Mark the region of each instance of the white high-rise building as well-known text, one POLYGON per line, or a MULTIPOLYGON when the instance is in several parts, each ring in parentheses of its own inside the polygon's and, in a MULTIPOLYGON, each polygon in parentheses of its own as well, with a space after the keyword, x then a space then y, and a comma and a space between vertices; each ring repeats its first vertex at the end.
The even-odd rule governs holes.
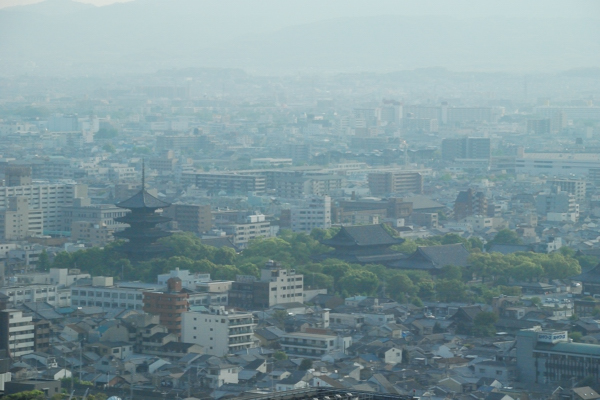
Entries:
POLYGON ((256 347, 254 335, 255 324, 251 313, 243 313, 228 311, 222 306, 210 306, 209 313, 191 312, 182 313, 182 342, 198 344, 203 346, 205 354, 218 356, 222 356, 242 350, 250 348, 256 347))
POLYGON ((22 311, 12 309, 0 310, 0 337, 4 340, 4 344, 12 358, 19 357, 34 352, 35 344, 35 339, 34 324, 31 316, 24 316, 22 311))
POLYGON ((79 198, 87 198, 87 186, 78 184, 37 184, 21 186, 4 186, 0 187, 0 209, 9 209, 9 198, 14 197, 26 198, 28 201, 28 206, 30 210, 41 210, 43 214, 43 227, 45 231, 61 231, 63 226, 62 219, 62 207, 73 205, 74 199, 79 198))
POLYGON ((314 228, 327 229, 331 227, 331 198, 328 196, 316 196, 310 198, 306 207, 291 209, 291 227, 293 232, 305 232, 310 233, 314 228))

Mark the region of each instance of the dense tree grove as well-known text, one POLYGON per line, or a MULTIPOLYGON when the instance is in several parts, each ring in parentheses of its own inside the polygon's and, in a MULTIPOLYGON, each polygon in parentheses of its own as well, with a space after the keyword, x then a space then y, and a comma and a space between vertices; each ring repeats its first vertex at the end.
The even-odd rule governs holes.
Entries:
MULTIPOLYGON (((325 288, 342 296, 383 294, 400 302, 409 302, 420 305, 422 300, 481 302, 490 303, 494 295, 520 295, 520 288, 514 284, 520 282, 534 282, 543 279, 560 279, 579 274, 582 269, 580 262, 587 267, 594 264, 584 257, 578 257, 568 249, 549 254, 527 252, 505 255, 498 253, 483 253, 483 242, 475 238, 465 239, 458 235, 451 234, 413 241, 407 240, 395 249, 408 253, 414 252, 419 245, 435 245, 461 243, 471 252, 468 268, 451 265, 444 266, 434 277, 426 271, 389 269, 381 265, 364 265, 350 264, 334 258, 315 263, 313 256, 330 251, 328 247, 321 245, 319 240, 331 237, 337 232, 336 228, 329 230, 316 229, 310 235, 283 230, 278 237, 253 241, 240 255, 230 248, 216 248, 203 244, 201 239, 190 233, 179 233, 160 240, 166 251, 163 257, 133 265, 117 251, 121 243, 115 242, 103 248, 93 248, 72 253, 62 252, 55 256, 51 266, 55 268, 78 268, 93 275, 113 276, 117 279, 134 280, 153 282, 157 275, 178 268, 195 272, 210 273, 213 279, 234 280, 237 275, 259 276, 260 268, 269 260, 274 260, 305 275, 305 287, 310 288, 325 288)), ((501 230, 499 240, 513 241, 512 236, 501 230)))

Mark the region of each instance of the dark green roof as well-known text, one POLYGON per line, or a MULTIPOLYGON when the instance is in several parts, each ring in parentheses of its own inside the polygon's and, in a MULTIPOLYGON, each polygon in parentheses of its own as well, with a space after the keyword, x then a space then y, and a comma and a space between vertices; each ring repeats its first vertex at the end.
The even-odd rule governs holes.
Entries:
POLYGON ((598 265, 590 270, 589 270, 571 278, 572 280, 579 281, 586 283, 600 283, 600 264, 598 264, 598 265))
POLYGON ((323 240, 322 244, 333 247, 358 246, 388 246, 400 244, 404 242, 404 239, 396 238, 389 234, 387 230, 380 224, 375 225, 343 226, 341 229, 334 237, 328 240, 323 240))
POLYGON ((169 207, 171 204, 158 199, 150 194, 144 189, 142 189, 136 194, 130 198, 116 204, 117 207, 129 209, 139 209, 143 208, 154 209, 169 207))

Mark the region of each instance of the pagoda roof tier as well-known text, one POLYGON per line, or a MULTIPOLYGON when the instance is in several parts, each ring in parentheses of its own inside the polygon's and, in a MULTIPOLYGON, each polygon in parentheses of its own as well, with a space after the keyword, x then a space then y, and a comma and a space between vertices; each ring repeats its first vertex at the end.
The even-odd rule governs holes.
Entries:
POLYGON ((383 247, 402 244, 404 239, 394 237, 380 224, 374 225, 350 226, 342 226, 340 231, 331 239, 321 241, 322 244, 335 248, 360 247, 374 247, 378 246, 383 247))
POLYGON ((169 207, 171 204, 163 201, 149 194, 144 188, 136 194, 130 198, 116 204, 117 207, 129 209, 150 209, 154 210, 156 209, 169 207))
POLYGON ((124 223, 128 224, 137 223, 141 223, 154 224, 165 223, 171 221, 172 219, 168 217, 163 216, 156 214, 139 214, 129 213, 124 216, 115 218, 114 219, 115 221, 124 223))
POLYGON ((140 239, 155 239, 170 236, 171 234, 170 232, 166 232, 161 230, 153 230, 137 231, 126 229, 112 234, 117 237, 133 240, 140 239))

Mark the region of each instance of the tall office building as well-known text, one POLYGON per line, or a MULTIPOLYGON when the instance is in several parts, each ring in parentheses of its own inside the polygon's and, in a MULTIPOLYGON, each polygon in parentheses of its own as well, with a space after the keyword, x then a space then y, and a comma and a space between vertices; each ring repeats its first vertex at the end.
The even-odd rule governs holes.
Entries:
POLYGON ((11 166, 6 166, 5 175, 5 182, 6 186, 14 187, 15 186, 24 186, 32 184, 32 172, 31 167, 23 166, 11 166))
POLYGON ((163 211, 163 215, 170 218, 177 223, 177 228, 183 231, 199 234, 210 231, 213 227, 212 218, 212 214, 210 205, 184 204, 173 204, 163 211))
POLYGON ((237 307, 248 308, 268 308, 278 304, 302 301, 304 292, 304 276, 301 274, 296 274, 295 270, 288 270, 280 265, 280 263, 270 260, 261 271, 261 276, 259 280, 254 276, 247 276, 243 275, 239 276, 237 281, 233 283, 229 295, 230 305, 237 307))
POLYGON ((482 192, 476 192, 472 189, 467 189, 469 190, 459 192, 454 205, 454 216, 456 220, 460 220, 472 215, 480 215, 485 216, 487 213, 488 205, 486 195, 482 192))
POLYGON ((331 198, 328 196, 324 196, 320 197, 316 196, 309 199, 306 207, 293 208, 291 211, 291 229, 295 232, 305 232, 310 233, 314 228, 327 229, 331 228, 331 198))
POLYGON ((561 191, 571 194, 575 197, 576 202, 581 203, 585 201, 586 193, 586 180, 568 179, 552 179, 547 181, 547 184, 551 187, 555 186, 560 188, 561 191))
POLYGON ((372 195, 377 196, 381 196, 389 194, 402 194, 406 193, 421 194, 423 191, 423 176, 417 172, 404 171, 406 172, 380 172, 368 174, 368 183, 372 195))
POLYGON ((22 240, 33 235, 42 235, 44 229, 43 218, 43 214, 42 210, 34 210, 29 208, 28 198, 22 197, 13 197, 9 198, 8 207, 4 210, 0 210, 0 237, 6 240, 22 240))
POLYGON ((0 209, 6 209, 10 206, 9 202, 9 198, 14 197, 22 197, 28 199, 28 206, 30 210, 41 210, 43 214, 43 224, 45 232, 51 231, 61 231, 63 227, 62 212, 62 207, 73 205, 76 198, 87 198, 87 186, 78 184, 64 184, 38 184, 19 186, 8 186, 0 187, 0 209))
POLYGON ((491 143, 489 138, 474 138, 471 137, 467 138, 448 138, 442 140, 442 159, 452 161, 456 159, 491 159, 491 143))

